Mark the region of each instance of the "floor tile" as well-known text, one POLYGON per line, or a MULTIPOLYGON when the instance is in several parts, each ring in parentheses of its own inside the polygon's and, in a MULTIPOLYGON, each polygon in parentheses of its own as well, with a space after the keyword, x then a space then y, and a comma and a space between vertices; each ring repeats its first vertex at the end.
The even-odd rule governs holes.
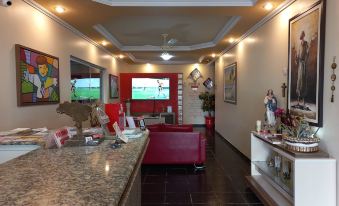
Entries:
POLYGON ((167 175, 165 179, 166 183, 189 183, 188 179, 189 175, 167 175))
POLYGON ((261 203, 261 202, 257 196, 253 193, 244 193, 242 194, 244 198, 247 202, 248 203, 252 203, 250 204, 255 203, 261 203))
POLYGON ((208 131, 204 128, 193 128, 197 131, 200 131, 207 140, 206 151, 206 157, 205 170, 201 171, 195 171, 193 165, 142 165, 142 206, 153 205, 161 206, 178 205, 213 206, 228 205, 261 206, 262 204, 252 191, 246 186, 245 176, 250 174, 250 161, 242 156, 233 148, 220 136, 213 131, 208 131))
POLYGON ((211 205, 216 204, 218 203, 216 194, 212 192, 206 193, 191 193, 191 197, 193 205, 194 204, 209 204, 211 205))
POLYGON ((158 175, 146 175, 144 180, 143 183, 153 183, 164 184, 166 181, 166 176, 158 175))
POLYGON ((142 193, 164 193, 165 191, 165 184, 148 183, 144 183, 143 185, 142 183, 142 193))
POLYGON ((244 203, 248 204, 247 203, 244 198, 243 198, 241 194, 237 193, 217 193, 216 192, 217 198, 221 203, 226 204, 224 203, 229 204, 236 204, 241 203, 246 204, 244 203))
POLYGON ((174 193, 176 192, 183 193, 191 191, 189 189, 189 184, 185 183, 166 183, 166 192, 169 193, 174 193))
POLYGON ((165 203, 174 204, 181 204, 185 203, 186 204, 190 204, 191 202, 190 194, 188 193, 166 193, 165 198, 165 203))
POLYGON ((153 204, 158 203, 156 204, 163 203, 165 199, 165 194, 163 193, 143 193, 142 196, 142 203, 145 204, 153 204))

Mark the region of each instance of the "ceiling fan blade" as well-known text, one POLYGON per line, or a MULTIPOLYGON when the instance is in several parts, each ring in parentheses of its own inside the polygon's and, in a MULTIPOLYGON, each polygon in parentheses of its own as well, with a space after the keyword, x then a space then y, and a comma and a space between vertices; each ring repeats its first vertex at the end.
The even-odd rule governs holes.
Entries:
POLYGON ((169 45, 173 45, 177 43, 178 42, 177 39, 173 38, 169 40, 168 43, 169 45))

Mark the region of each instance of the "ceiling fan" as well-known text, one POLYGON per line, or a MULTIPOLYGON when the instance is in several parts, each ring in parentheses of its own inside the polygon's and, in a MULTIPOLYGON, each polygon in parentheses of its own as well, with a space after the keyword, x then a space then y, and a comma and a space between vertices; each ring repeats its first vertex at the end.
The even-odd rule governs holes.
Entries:
POLYGON ((171 38, 168 42, 167 40, 168 34, 162 34, 163 40, 163 45, 161 46, 162 52, 163 53, 159 56, 164 60, 167 61, 174 57, 174 56, 169 53, 168 50, 169 50, 174 47, 175 44, 177 43, 177 39, 171 38))

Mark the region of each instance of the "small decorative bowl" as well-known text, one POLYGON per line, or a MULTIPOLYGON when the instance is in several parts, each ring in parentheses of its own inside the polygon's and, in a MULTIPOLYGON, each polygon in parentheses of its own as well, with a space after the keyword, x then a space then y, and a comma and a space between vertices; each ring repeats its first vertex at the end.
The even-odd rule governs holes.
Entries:
POLYGON ((300 138, 285 136, 283 136, 284 141, 287 149, 298 152, 303 152, 307 153, 311 152, 315 152, 319 151, 319 145, 320 139, 316 137, 314 138, 300 138))

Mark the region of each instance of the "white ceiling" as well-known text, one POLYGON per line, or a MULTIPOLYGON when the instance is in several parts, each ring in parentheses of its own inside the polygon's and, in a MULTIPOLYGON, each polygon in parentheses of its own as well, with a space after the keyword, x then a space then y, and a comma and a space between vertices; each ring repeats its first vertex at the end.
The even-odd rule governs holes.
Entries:
POLYGON ((156 7, 165 6, 177 6, 175 7, 181 6, 185 7, 187 6, 200 7, 205 6, 203 7, 210 6, 253 6, 258 1, 256 0, 93 0, 93 1, 101 3, 112 6, 142 6, 146 7, 151 6, 158 6, 156 7))
POLYGON ((113 44, 122 51, 161 51, 161 45, 163 45, 163 40, 161 34, 169 34, 169 39, 174 37, 178 41, 173 49, 175 51, 190 51, 198 49, 213 47, 236 25, 240 18, 236 16, 228 16, 228 14, 219 14, 207 16, 191 15, 182 15, 172 16, 164 14, 165 15, 131 16, 126 16, 122 19, 114 19, 108 22, 93 26, 97 31, 109 40, 113 44))
MULTIPOLYGON (((235 43, 228 41, 232 38, 238 39, 249 31, 266 18, 265 16, 271 12, 263 8, 267 0, 71 0, 26 0, 36 7, 73 31, 99 46, 105 40, 104 49, 117 56, 124 55, 124 61, 128 63, 138 63, 142 62, 174 64, 200 62, 208 63, 224 50, 231 47, 235 43), (163 43, 162 34, 169 34, 167 40, 174 38, 178 41, 173 47, 165 49, 174 56, 170 61, 162 62, 161 56, 163 43), (65 12, 61 14, 55 12, 55 5, 61 5, 65 7, 65 12)), ((272 0, 274 7, 278 9, 283 0, 272 0)))

